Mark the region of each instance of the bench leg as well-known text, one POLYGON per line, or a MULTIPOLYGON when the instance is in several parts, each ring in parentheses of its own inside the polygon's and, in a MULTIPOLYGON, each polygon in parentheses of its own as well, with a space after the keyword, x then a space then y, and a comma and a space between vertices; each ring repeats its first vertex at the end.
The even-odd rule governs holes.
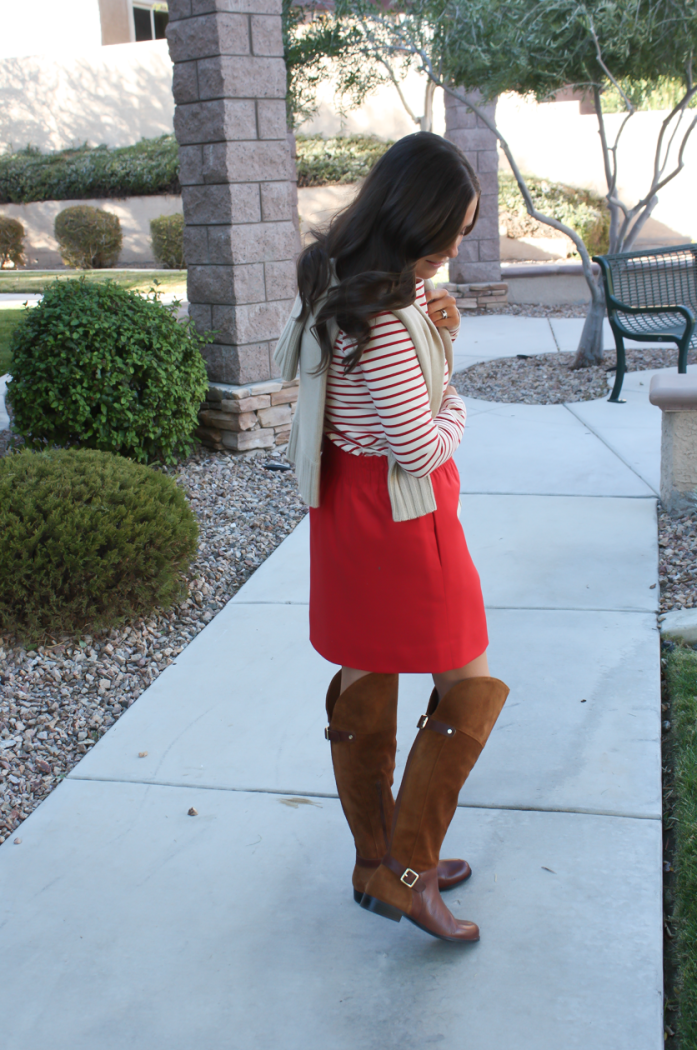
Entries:
POLYGON ((619 397, 621 390, 626 369, 626 357, 623 337, 615 331, 616 353, 616 375, 614 385, 610 396, 608 400, 615 403, 625 403, 625 399, 619 397))
POLYGON ((678 344, 679 351, 678 360, 678 373, 685 374, 687 367, 687 358, 689 350, 689 345, 690 341, 689 338, 681 340, 678 344))

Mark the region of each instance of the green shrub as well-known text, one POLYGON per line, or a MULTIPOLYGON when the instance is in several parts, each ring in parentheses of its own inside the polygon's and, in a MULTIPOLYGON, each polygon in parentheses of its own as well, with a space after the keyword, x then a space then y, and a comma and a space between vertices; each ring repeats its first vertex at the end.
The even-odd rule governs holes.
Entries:
POLYGON ((168 476, 109 453, 72 449, 37 452, 25 451, 0 459, 0 628, 30 638, 109 626, 120 620, 170 605, 185 593, 182 576, 196 553, 198 528, 182 490, 168 476))
MULTIPOLYGON (((526 181, 535 207, 540 211, 572 227, 580 235, 591 254, 602 254, 608 251, 609 245, 610 214, 604 199, 587 190, 579 189, 526 175, 526 181)), ((506 172, 499 172, 499 208, 501 224, 506 226, 510 236, 530 235, 549 236, 551 229, 531 218, 526 210, 514 176, 506 172)))
POLYGON ((298 187, 348 183, 352 183, 366 176, 374 164, 387 150, 394 143, 381 140, 373 136, 352 135, 324 139, 321 135, 296 136, 298 187))
POLYGON ((180 193, 178 148, 174 135, 164 135, 159 138, 144 140, 132 146, 113 149, 105 146, 91 148, 86 146, 43 154, 34 147, 0 155, 0 203, 25 203, 48 200, 68 200, 176 193, 180 193))
POLYGON ((120 254, 122 245, 122 236, 120 222, 117 216, 104 210, 85 205, 66 208, 57 215, 54 224, 54 233, 59 245, 62 256, 67 265, 81 269, 99 269, 114 266, 120 254))
POLYGON ((10 262, 15 266, 25 265, 24 251, 24 237, 25 233, 24 226, 20 221, 0 214, 0 269, 10 262))
POLYGON ((166 268, 175 269, 185 269, 184 249, 183 244, 184 218, 182 213, 160 216, 150 221, 151 240, 153 252, 156 260, 166 268))
POLYGON ((180 324, 175 318, 177 303, 165 307, 156 298, 144 298, 111 282, 91 283, 83 278, 54 282, 47 286, 42 302, 27 311, 12 337, 12 380, 7 389, 14 412, 14 427, 31 447, 79 445, 114 452, 145 462, 158 458, 170 462, 191 448, 191 435, 197 425, 197 412, 207 390, 206 370, 199 348, 207 341, 196 334, 189 321, 180 324))

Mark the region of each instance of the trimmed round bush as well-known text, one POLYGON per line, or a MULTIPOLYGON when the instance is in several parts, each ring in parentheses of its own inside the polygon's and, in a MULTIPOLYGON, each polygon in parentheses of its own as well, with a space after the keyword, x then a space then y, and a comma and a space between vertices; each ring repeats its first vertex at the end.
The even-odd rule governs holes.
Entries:
POLYGON ((120 222, 117 216, 104 210, 85 205, 66 208, 57 215, 54 224, 54 233, 59 245, 62 257, 67 265, 81 269, 107 268, 114 266, 119 257, 122 246, 122 235, 120 222))
POLYGON ((12 335, 12 379, 7 388, 14 415, 14 428, 31 448, 39 449, 48 445, 88 447, 118 453, 142 463, 157 459, 170 463, 190 451, 198 410, 209 386, 200 347, 206 342, 189 323, 175 320, 176 304, 167 305, 126 290, 111 281, 96 284, 83 278, 51 282, 42 301, 26 313, 12 335))
POLYGON ((0 628, 33 641, 45 636, 105 628, 128 618, 169 606, 185 593, 183 575, 196 553, 198 528, 182 490, 165 474, 114 455, 93 450, 55 449, 37 453, 25 450, 0 460, 0 628))
POLYGON ((9 261, 15 266, 25 265, 24 251, 24 242, 25 230, 23 225, 20 221, 0 214, 0 267, 4 267, 9 261))
POLYGON ((183 236, 184 230, 184 218, 182 213, 160 216, 150 221, 151 240, 153 252, 156 260, 165 268, 178 269, 185 268, 183 236))

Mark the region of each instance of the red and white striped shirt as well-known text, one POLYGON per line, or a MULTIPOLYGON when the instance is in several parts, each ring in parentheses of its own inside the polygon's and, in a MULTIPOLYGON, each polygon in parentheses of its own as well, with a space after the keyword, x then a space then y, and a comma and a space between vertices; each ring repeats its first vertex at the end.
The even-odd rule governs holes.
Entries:
MULTIPOLYGON (((462 439, 466 416, 465 404, 457 394, 450 393, 444 396, 439 413, 435 418, 431 415, 428 392, 412 341, 404 324, 391 312, 383 311, 371 321, 372 335, 357 367, 349 374, 344 373, 343 359, 356 345, 345 333, 339 332, 328 374, 325 416, 325 434, 342 450, 355 455, 387 455, 390 448, 396 459, 407 472, 418 477, 425 477, 450 458, 462 439)), ((427 313, 427 304, 423 281, 416 281, 416 304, 427 313)), ((444 391, 450 381, 446 362, 444 391)))

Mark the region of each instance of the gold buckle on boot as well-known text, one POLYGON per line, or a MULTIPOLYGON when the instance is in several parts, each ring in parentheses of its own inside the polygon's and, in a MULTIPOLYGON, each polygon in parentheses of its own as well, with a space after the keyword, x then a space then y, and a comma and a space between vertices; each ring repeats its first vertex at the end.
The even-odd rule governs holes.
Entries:
POLYGON ((405 884, 409 888, 413 888, 419 878, 419 874, 407 867, 400 878, 400 881, 405 884))

